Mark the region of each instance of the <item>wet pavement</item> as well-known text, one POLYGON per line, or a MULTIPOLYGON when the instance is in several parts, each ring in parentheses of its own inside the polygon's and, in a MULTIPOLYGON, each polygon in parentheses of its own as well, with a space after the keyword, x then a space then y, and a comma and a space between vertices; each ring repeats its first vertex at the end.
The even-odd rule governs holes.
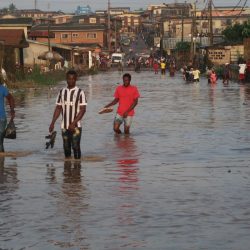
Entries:
POLYGON ((82 145, 84 159, 81 163, 71 162, 64 162, 61 138, 58 121, 56 128, 58 132, 54 149, 45 150, 45 137, 48 133, 48 128, 53 111, 56 94, 62 83, 50 91, 44 90, 30 90, 18 96, 16 124, 18 128, 17 141, 6 140, 5 147, 7 152, 17 152, 17 156, 13 155, 0 159, 0 249, 111 249, 149 249, 190 250, 198 249, 249 250, 250 218, 250 173, 249 164, 250 142, 250 87, 233 83, 224 87, 220 81, 212 88, 203 78, 199 84, 185 84, 179 74, 174 78, 155 75, 151 72, 132 73, 132 80, 139 88, 141 94, 130 136, 114 136, 112 129, 113 113, 98 115, 98 111, 112 99, 114 90, 121 78, 119 72, 111 72, 82 78, 77 84, 85 90, 88 100, 87 112, 84 121, 82 145))

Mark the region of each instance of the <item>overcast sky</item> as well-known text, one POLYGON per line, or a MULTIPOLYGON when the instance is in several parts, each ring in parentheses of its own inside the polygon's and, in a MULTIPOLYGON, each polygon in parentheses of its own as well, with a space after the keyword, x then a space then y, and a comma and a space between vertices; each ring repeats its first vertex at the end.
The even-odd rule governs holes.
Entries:
MULTIPOLYGON (((43 10, 61 10, 65 12, 74 12, 74 11, 78 5, 83 6, 90 5, 93 11, 103 9, 107 9, 107 4, 108 0, 50 0, 37 0, 37 8, 43 10)), ((145 9, 149 4, 157 4, 165 2, 166 3, 172 3, 176 2, 183 3, 184 0, 153 0, 110 0, 111 6, 116 7, 118 6, 131 7, 132 10, 141 8, 145 9)), ((34 7, 35 0, 0 0, 0 8, 7 7, 12 3, 19 9, 33 9, 34 7)), ((214 6, 235 6, 240 0, 214 0, 214 6)), ((198 0, 198 4, 199 2, 201 7, 203 3, 208 0, 198 0)), ((240 1, 240 6, 243 6, 244 0, 240 1)), ((188 3, 192 3, 195 0, 187 0, 188 3)))

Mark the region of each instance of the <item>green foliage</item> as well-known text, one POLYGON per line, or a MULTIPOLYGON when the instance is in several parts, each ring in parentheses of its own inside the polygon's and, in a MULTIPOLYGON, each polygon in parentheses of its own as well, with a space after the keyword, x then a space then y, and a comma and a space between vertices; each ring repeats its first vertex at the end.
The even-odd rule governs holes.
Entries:
POLYGON ((15 12, 17 10, 16 6, 12 3, 8 6, 10 7, 5 7, 1 9, 0 10, 1 15, 2 14, 6 14, 15 12))
POLYGON ((218 78, 222 79, 223 77, 223 72, 224 70, 222 66, 218 66, 216 67, 215 68, 215 72, 218 78))
POLYGON ((227 41, 232 43, 243 42, 243 39, 246 38, 250 37, 250 21, 248 20, 249 21, 242 24, 236 23, 235 25, 231 25, 226 28, 222 33, 226 40, 227 41))
POLYGON ((16 9, 17 10, 16 6, 12 3, 9 5, 9 12, 13 13, 16 9))
POLYGON ((42 85, 53 85, 57 83, 57 82, 65 79, 65 72, 63 71, 51 71, 46 73, 42 73, 40 72, 40 68, 37 66, 36 65, 31 73, 26 76, 26 80, 31 81, 37 84, 42 85))
POLYGON ((57 82, 65 79, 65 71, 61 70, 62 71, 51 71, 46 73, 42 73, 40 70, 39 66, 35 66, 32 72, 33 73, 24 73, 24 71, 22 70, 17 70, 15 74, 15 80, 22 83, 23 82, 28 82, 32 83, 36 85, 48 85, 48 86, 56 84, 57 82))
POLYGON ((190 51, 190 45, 191 47, 190 42, 177 42, 176 46, 175 50, 176 48, 176 51, 190 51))

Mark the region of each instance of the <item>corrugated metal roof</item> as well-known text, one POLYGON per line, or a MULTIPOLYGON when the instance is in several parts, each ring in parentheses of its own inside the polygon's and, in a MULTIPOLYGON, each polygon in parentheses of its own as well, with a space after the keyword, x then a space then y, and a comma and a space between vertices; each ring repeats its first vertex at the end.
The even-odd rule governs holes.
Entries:
POLYGON ((4 19, 0 19, 0 25, 18 25, 18 24, 22 25, 24 24, 28 26, 32 26, 33 21, 32 18, 2 18, 4 19))
MULTIPOLYGON (((94 30, 92 31, 98 30, 102 30, 102 31, 106 29, 105 25, 97 24, 99 25, 84 24, 66 23, 64 24, 54 25, 50 25, 50 31, 75 31, 94 30)), ((48 30, 48 25, 39 25, 32 27, 31 31, 40 30, 48 30)))

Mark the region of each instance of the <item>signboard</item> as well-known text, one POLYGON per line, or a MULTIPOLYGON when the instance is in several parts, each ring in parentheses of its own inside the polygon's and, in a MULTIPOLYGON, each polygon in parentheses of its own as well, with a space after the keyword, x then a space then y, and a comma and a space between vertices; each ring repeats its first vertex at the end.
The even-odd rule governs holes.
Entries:
POLYGON ((209 49, 208 52, 208 57, 210 61, 214 64, 221 65, 221 64, 230 63, 230 49, 209 49))

